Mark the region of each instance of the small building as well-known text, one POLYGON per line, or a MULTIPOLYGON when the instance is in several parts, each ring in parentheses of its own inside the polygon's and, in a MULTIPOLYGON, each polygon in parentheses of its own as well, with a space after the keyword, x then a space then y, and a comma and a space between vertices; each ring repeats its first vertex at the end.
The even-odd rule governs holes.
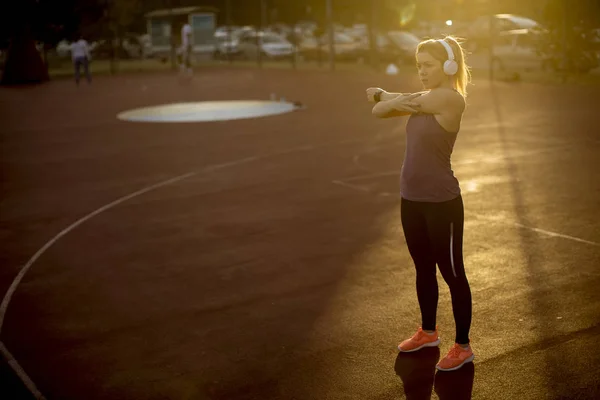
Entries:
POLYGON ((176 50, 181 46, 181 29, 185 23, 189 23, 192 28, 193 34, 193 53, 213 53, 215 46, 214 34, 216 29, 218 9, 213 7, 197 6, 192 7, 185 7, 155 10, 146 14, 147 24, 147 28, 150 39, 150 45, 152 54, 156 55, 168 55, 171 50, 171 42, 176 50))

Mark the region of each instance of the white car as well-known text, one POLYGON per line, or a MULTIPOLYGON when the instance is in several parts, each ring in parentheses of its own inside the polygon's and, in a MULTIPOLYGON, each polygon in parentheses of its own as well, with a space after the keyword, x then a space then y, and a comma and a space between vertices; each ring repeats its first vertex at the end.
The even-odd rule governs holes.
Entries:
MULTIPOLYGON (((529 18, 512 14, 496 14, 494 17, 494 21, 495 27, 498 32, 502 32, 511 31, 517 29, 528 29, 537 28, 540 26, 538 22, 529 18)), ((473 34, 485 35, 490 33, 490 16, 483 16, 475 19, 470 25, 469 31, 473 34)))
POLYGON ((495 70, 508 71, 526 71, 539 70, 544 67, 544 60, 538 53, 535 42, 536 38, 536 34, 527 29, 518 29, 501 32, 494 42, 493 57, 493 66, 495 70))
POLYGON ((251 31, 251 29, 234 26, 221 26, 214 32, 214 50, 213 57, 218 59, 231 56, 237 56, 240 54, 239 45, 239 37, 245 32, 251 31))
POLYGON ((216 36, 215 41, 214 58, 218 59, 230 57, 236 57, 240 55, 239 42, 238 38, 235 35, 230 38, 227 36, 216 36))
MULTIPOLYGON (((466 32, 467 46, 470 51, 489 48, 490 38, 490 16, 483 16, 475 19, 469 26, 466 32)), ((497 14, 493 16, 494 30, 497 35, 512 31, 524 29, 528 30, 537 29, 542 29, 539 23, 529 18, 512 14, 497 14)))
POLYGON ((295 51, 294 46, 286 39, 276 34, 263 32, 257 33, 248 32, 240 35, 238 42, 239 51, 244 58, 249 59, 256 59, 259 54, 264 58, 276 59, 287 58, 291 57, 295 51))
MULTIPOLYGON (((334 32, 334 53, 336 59, 349 60, 357 59, 363 57, 364 49, 364 44, 359 40, 343 32, 334 32)), ((324 60, 328 57, 330 50, 328 33, 324 33, 321 37, 316 37, 311 35, 301 38, 299 45, 300 50, 305 58, 312 60, 319 58, 324 60)))
POLYGON ((215 30, 214 35, 215 38, 221 38, 235 35, 241 28, 237 26, 220 26, 215 30))

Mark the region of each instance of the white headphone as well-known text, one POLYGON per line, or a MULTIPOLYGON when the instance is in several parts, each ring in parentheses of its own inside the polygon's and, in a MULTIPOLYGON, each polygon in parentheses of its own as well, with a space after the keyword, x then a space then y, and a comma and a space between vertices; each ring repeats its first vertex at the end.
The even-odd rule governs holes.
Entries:
POLYGON ((444 62, 443 69, 446 75, 453 76, 458 72, 458 65, 455 59, 453 51, 450 45, 444 40, 440 39, 441 40, 436 40, 444 46, 447 52, 448 56, 448 60, 444 62))

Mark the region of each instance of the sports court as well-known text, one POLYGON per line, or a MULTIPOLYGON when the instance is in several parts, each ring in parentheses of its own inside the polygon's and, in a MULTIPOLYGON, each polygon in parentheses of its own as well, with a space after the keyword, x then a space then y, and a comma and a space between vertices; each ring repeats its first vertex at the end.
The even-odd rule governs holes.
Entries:
POLYGON ((600 397, 600 269, 600 143, 596 104, 600 89, 592 87, 474 82, 453 158, 455 174, 461 182, 465 204, 464 258, 473 296, 472 343, 476 361, 455 372, 435 373, 434 365, 453 343, 454 327, 448 290, 441 277, 438 313, 441 347, 398 357, 397 343, 413 333, 420 322, 412 262, 403 239, 397 193, 404 148, 403 119, 375 120, 363 93, 370 85, 403 92, 420 89, 415 80, 364 73, 204 67, 191 83, 181 83, 172 74, 98 76, 89 87, 64 80, 37 87, 0 90, 2 173, 0 289, 5 298, 0 340, 47 399, 224 399, 592 399, 600 397), (306 108, 270 117, 199 123, 126 122, 116 115, 135 108, 186 102, 230 100, 268 100, 272 93, 289 101, 300 101, 306 108), (14 281, 24 266, 27 272, 16 287, 14 281))

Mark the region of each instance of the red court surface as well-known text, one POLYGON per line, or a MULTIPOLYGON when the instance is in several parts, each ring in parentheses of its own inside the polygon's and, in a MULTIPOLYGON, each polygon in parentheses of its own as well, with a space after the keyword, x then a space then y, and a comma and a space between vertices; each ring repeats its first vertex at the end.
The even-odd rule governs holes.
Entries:
POLYGON ((414 79, 345 72, 203 68, 191 84, 181 84, 174 76, 155 74, 96 78, 91 86, 61 80, 38 87, 0 90, 2 193, 0 208, 0 290, 4 295, 24 266, 29 269, 5 300, 6 312, 0 335, 2 342, 47 399, 438 399, 591 399, 600 397, 600 290, 600 210, 598 88, 475 82, 453 159, 455 173, 461 182, 465 205, 464 259, 473 295, 474 310, 471 337, 476 362, 453 373, 435 373, 434 364, 452 345, 454 330, 449 294, 440 275, 438 322, 443 340, 440 349, 398 356, 397 343, 413 333, 420 321, 412 264, 400 226, 398 179, 404 151, 404 119, 375 120, 363 92, 371 85, 403 92, 420 89, 414 79), (190 101, 268 99, 272 93, 303 103, 307 108, 278 116, 223 122, 166 124, 117 121, 118 112, 139 107, 190 101))

